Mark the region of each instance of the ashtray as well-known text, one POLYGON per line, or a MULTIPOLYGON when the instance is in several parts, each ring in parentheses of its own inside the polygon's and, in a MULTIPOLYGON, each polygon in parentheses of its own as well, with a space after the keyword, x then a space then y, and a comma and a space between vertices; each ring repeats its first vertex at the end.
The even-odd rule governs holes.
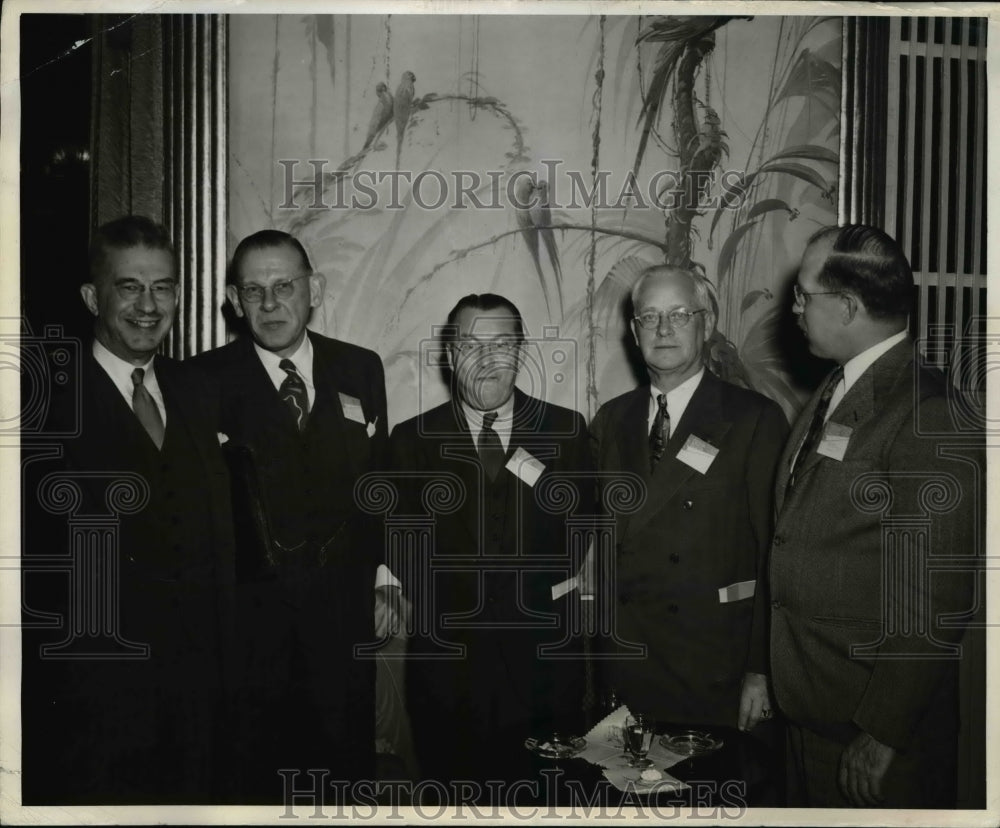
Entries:
POLYGON ((680 755, 693 756, 709 753, 723 746, 723 740, 706 731, 694 730, 683 730, 670 734, 665 734, 659 738, 659 744, 672 752, 680 755))
POLYGON ((558 759, 569 758, 576 755, 586 747, 586 741, 583 737, 565 736, 555 734, 549 738, 542 740, 530 736, 524 743, 526 748, 541 757, 558 759))

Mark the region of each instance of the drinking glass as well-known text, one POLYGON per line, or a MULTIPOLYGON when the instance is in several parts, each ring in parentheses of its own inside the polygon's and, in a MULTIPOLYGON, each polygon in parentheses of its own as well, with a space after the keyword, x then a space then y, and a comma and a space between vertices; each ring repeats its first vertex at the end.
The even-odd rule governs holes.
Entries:
POLYGON ((643 768, 651 766, 653 761, 646 758, 651 746, 654 730, 651 718, 641 713, 637 713, 628 717, 625 722, 624 735, 626 748, 632 757, 628 764, 632 767, 643 768))

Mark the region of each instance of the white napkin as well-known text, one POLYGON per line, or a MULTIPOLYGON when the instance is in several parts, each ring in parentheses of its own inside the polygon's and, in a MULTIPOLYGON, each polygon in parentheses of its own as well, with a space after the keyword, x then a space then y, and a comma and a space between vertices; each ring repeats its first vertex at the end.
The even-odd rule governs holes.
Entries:
POLYGON ((587 745, 577 756, 603 768, 603 775, 619 790, 640 794, 644 793, 679 790, 689 786, 664 771, 688 757, 673 753, 659 744, 659 737, 654 737, 648 756, 653 763, 650 767, 659 770, 664 777, 652 784, 639 783, 641 769, 628 766, 629 759, 625 754, 622 732, 626 719, 630 714, 627 706, 623 705, 603 719, 585 735, 587 745))

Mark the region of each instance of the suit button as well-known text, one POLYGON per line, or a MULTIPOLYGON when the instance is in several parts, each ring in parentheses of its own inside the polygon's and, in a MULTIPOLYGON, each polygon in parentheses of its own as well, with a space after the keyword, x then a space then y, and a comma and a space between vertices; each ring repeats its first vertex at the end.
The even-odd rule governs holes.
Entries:
POLYGON ((779 609, 783 606, 781 601, 776 600, 772 600, 771 605, 772 609, 779 609))
POLYGON ((677 614, 679 607, 675 604, 670 604, 668 607, 668 611, 673 614, 677 614))
POLYGON ((671 553, 669 557, 669 560, 673 563, 678 563, 680 559, 679 555, 676 553, 671 553))
POLYGON ((693 507, 693 501, 689 500, 685 500, 682 505, 683 510, 691 510, 693 507))
POLYGON ((773 539, 773 546, 780 546, 784 542, 784 538, 779 535, 775 535, 773 539))

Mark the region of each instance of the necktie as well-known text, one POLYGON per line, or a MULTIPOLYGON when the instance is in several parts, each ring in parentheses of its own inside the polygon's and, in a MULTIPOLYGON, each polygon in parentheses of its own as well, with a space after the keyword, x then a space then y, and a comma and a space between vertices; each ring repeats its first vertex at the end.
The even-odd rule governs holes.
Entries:
POLYGON ((305 426, 309 411, 309 403, 307 391, 305 384, 298 372, 294 363, 288 359, 283 359, 279 364, 280 368, 285 371, 287 375, 279 388, 279 396, 289 406, 296 421, 297 427, 301 431, 305 426))
POLYGON ((658 407, 649 436, 650 468, 651 473, 664 453, 670 430, 670 418, 667 408, 665 394, 658 394, 657 399, 658 407))
POLYGON ((791 490, 795 483, 796 476, 806 458, 815 448, 822 434, 825 424, 826 416, 833 393, 843 376, 843 367, 839 367, 831 374, 820 397, 805 437, 794 460, 791 472, 788 480, 787 491, 791 490))
POLYGON ((481 462, 490 480, 494 481, 505 463, 505 455, 500 438, 492 426, 498 416, 496 412, 488 412, 483 415, 483 425, 478 438, 478 449, 481 462))
POLYGON ((151 394, 144 386, 145 369, 135 368, 131 375, 133 386, 132 404, 133 410, 142 425, 159 450, 162 447, 164 437, 165 427, 158 407, 151 394))

